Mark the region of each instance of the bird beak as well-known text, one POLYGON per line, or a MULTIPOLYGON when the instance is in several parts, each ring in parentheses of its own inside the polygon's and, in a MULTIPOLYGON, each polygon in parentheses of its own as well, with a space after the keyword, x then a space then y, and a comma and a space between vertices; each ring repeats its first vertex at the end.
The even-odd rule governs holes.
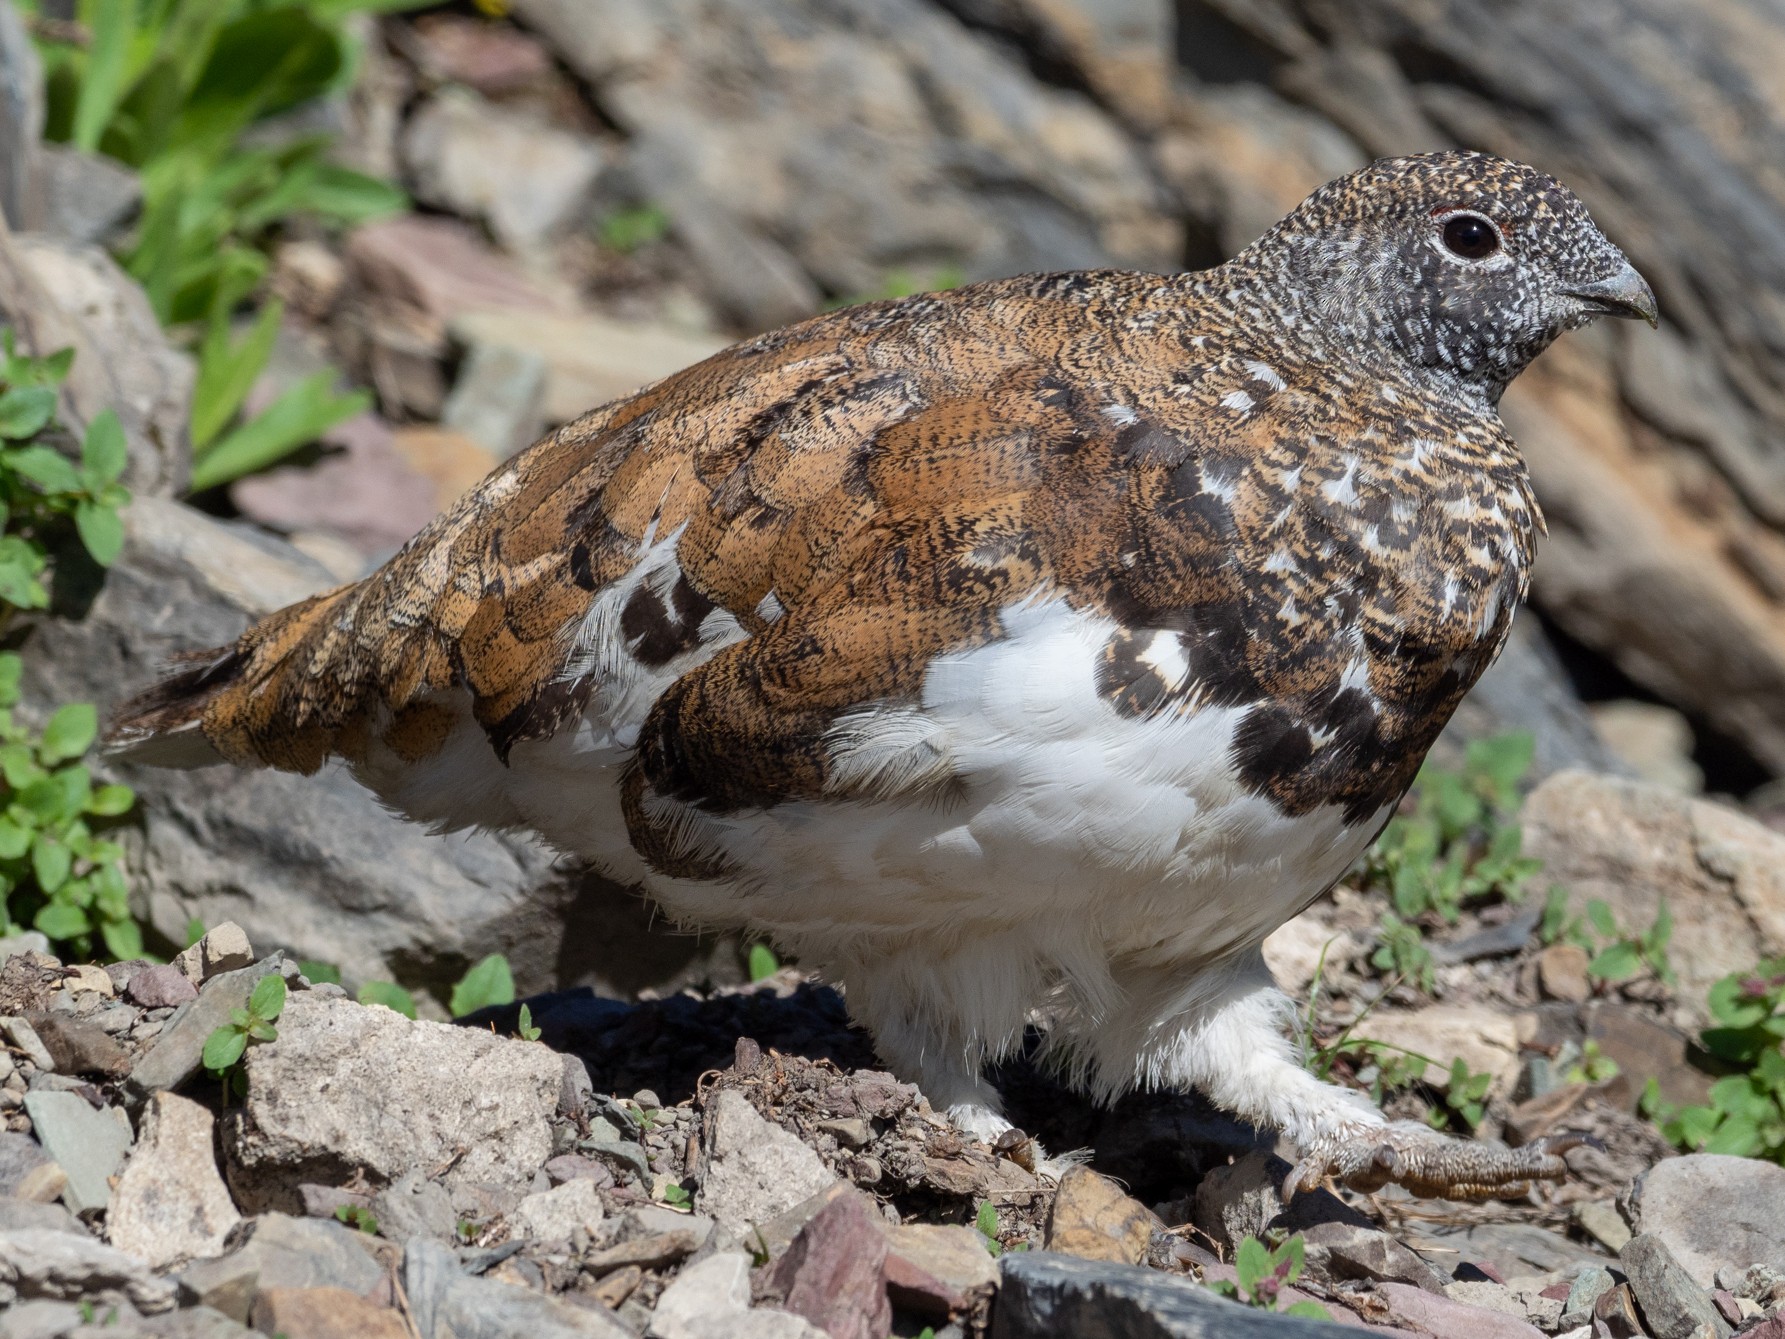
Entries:
POLYGON ((1649 285, 1627 260, 1619 271, 1605 279, 1579 285, 1565 291, 1567 295, 1587 303, 1587 310, 1590 314, 1643 319, 1653 328, 1658 327, 1658 310, 1655 297, 1649 285))

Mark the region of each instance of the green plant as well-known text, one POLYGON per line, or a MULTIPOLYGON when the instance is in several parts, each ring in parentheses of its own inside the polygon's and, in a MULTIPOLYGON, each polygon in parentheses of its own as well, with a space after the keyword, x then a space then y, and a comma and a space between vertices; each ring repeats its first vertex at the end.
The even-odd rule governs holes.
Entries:
POLYGON ((240 342, 229 338, 232 315, 268 272, 265 249, 285 222, 302 214, 332 225, 347 225, 406 207, 401 191, 329 160, 330 136, 269 133, 269 120, 345 87, 358 57, 343 21, 351 12, 414 7, 411 0, 79 0, 77 28, 47 28, 41 41, 46 71, 46 137, 105 153, 139 170, 143 191, 142 216, 120 259, 141 282, 164 325, 199 323, 199 374, 193 405, 194 487, 209 487, 276 460, 364 405, 362 396, 335 396, 325 374, 298 384, 253 420, 225 432, 266 362, 281 313, 270 303, 240 342))
POLYGON ((273 973, 261 978, 254 987, 246 1007, 233 1010, 229 1021, 213 1030, 206 1039, 202 1051, 202 1064, 234 1091, 242 1092, 244 1076, 237 1066, 250 1042, 266 1043, 278 1039, 274 1025, 282 1013, 287 997, 286 983, 281 975, 273 973))
POLYGON ((1701 1043, 1710 1054, 1739 1070, 1712 1084, 1708 1105, 1689 1105, 1674 1112, 1661 1101, 1657 1083, 1651 1078, 1642 1105, 1669 1140, 1686 1149, 1764 1159, 1785 1165, 1785 957, 1764 960, 1751 971, 1723 977, 1711 988, 1707 1001, 1716 1025, 1701 1032, 1701 1043))
POLYGON ((674 1183, 668 1183, 664 1188, 662 1196, 663 1202, 674 1208, 688 1208, 691 1204, 691 1193, 681 1185, 674 1183))
POLYGON ((521 1039, 529 1041, 538 1041, 541 1035, 541 1029, 533 1024, 529 1005, 523 1003, 520 1007, 517 1023, 517 1034, 521 1039))
POLYGON ((1668 955, 1673 929, 1671 907, 1663 900, 1649 929, 1639 934, 1622 930, 1610 906, 1600 898, 1587 901, 1584 916, 1571 916, 1569 897, 1563 888, 1551 886, 1538 932, 1543 943, 1572 942, 1592 955, 1586 970, 1590 978, 1611 983, 1629 980, 1645 970, 1670 987, 1678 982, 1668 955))
POLYGON ((342 980, 340 969, 332 964, 314 960, 301 960, 298 965, 301 973, 311 984, 339 984, 342 980))
POLYGON ((1418 925, 1407 922, 1391 911, 1385 913, 1379 927, 1378 943, 1371 955, 1370 962, 1378 971, 1394 973, 1397 978, 1410 982, 1429 995, 1435 984, 1435 960, 1425 943, 1423 933, 1418 925))
POLYGON ((1618 1076, 1621 1070, 1617 1062, 1603 1052, 1597 1041, 1588 1038, 1582 1046, 1579 1058, 1567 1067, 1563 1074, 1563 1082, 1570 1084, 1596 1084, 1605 1082, 1618 1076))
POLYGON ((1465 903, 1492 898, 1518 901, 1526 883, 1542 866, 1521 853, 1522 835, 1514 819, 1519 800, 1519 784, 1533 761, 1534 739, 1527 732, 1470 741, 1460 772, 1429 765, 1422 768, 1403 810, 1391 820, 1364 860, 1364 884, 1386 888, 1397 916, 1408 922, 1429 915, 1454 924, 1465 903))
POLYGON ((1214 1291, 1252 1307, 1318 1319, 1330 1319, 1330 1312, 1318 1303, 1306 1300, 1279 1307, 1282 1291, 1293 1284, 1303 1271, 1305 1260, 1305 1239, 1297 1232, 1273 1249, 1255 1237, 1247 1236, 1237 1247, 1234 1260, 1236 1282, 1222 1280, 1207 1285, 1214 1291))
POLYGON ((958 266, 946 265, 923 276, 900 268, 886 273, 879 284, 870 289, 841 297, 825 305, 830 310, 872 302, 901 298, 927 292, 940 292, 960 286, 964 281, 964 274, 958 266))
POLYGON ((490 954, 477 963, 452 987, 449 1009, 453 1017, 460 1017, 486 1007, 512 1003, 516 995, 511 970, 506 957, 500 954, 490 954))
POLYGON ((1453 1061, 1445 1089, 1445 1105, 1452 1116, 1459 1118, 1467 1129, 1471 1130, 1480 1125, 1485 1113, 1486 1096, 1493 1082, 1491 1073, 1472 1073, 1465 1061, 1459 1057, 1453 1061))
POLYGON ((780 969, 780 963, 772 948, 765 943, 759 942, 750 945, 747 955, 747 972, 751 982, 757 982, 774 975, 780 969))
POLYGON ((336 1207, 333 1215, 337 1221, 368 1235, 376 1235, 379 1230, 378 1220, 371 1210, 363 1206, 350 1204, 344 1204, 336 1207))
POLYGON ((1003 1248, 999 1240, 999 1222, 996 1208, 989 1199, 981 1203, 976 1213, 974 1226, 983 1239, 989 1253, 995 1258, 1003 1254, 1003 1248))
POLYGON ((416 1018, 416 1005, 410 992, 392 982, 384 981, 372 981, 362 984, 356 996, 358 1002, 364 1005, 381 1005, 411 1019, 416 1018))
POLYGON ((621 208, 605 215, 597 225, 596 234, 602 245, 615 252, 629 254, 661 239, 668 233, 671 223, 670 215, 661 206, 648 203, 621 208))
MULTIPOLYGON (((96 935, 114 957, 137 956, 144 949, 140 929, 130 915, 120 847, 95 831, 95 824, 125 814, 134 804, 134 794, 124 785, 96 785, 83 759, 97 737, 98 713, 92 704, 71 702, 54 711, 39 732, 14 718, 21 699, 22 660, 11 652, 0 654, 0 934, 32 927, 48 936, 67 957, 90 957, 96 935)), ((57 388, 72 364, 71 350, 40 358, 19 354, 10 329, 0 336, 0 626, 14 610, 47 608, 50 554, 71 531, 91 561, 108 567, 122 550, 123 530, 118 510, 130 497, 119 481, 128 459, 119 419, 108 410, 93 418, 81 443, 78 463, 57 447, 73 444, 55 422, 57 388)))

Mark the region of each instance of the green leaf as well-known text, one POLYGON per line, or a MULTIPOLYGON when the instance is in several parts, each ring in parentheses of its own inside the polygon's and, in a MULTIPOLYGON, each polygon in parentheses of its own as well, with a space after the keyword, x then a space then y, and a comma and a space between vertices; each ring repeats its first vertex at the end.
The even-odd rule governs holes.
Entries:
POLYGON ((0 438, 17 440, 32 437, 47 425, 54 412, 56 401, 56 391, 47 388, 15 387, 0 393, 0 438))
POLYGON ((301 973, 313 984, 338 984, 342 981, 339 968, 331 964, 315 960, 300 960, 298 965, 301 973))
POLYGON ((1592 899, 1587 903, 1586 910, 1588 919, 1598 933, 1604 938, 1616 938, 1619 933, 1614 916, 1608 904, 1601 899, 1592 899))
POLYGON ((57 710, 45 726, 40 747, 40 754, 47 764, 80 757, 91 746, 97 734, 98 722, 96 707, 89 703, 71 703, 57 710))
POLYGON ((76 505, 75 518, 76 528, 84 546, 95 562, 102 567, 110 567, 123 550, 124 530, 122 520, 116 509, 84 499, 76 505))
POLYGON ((247 1029, 249 1037, 259 1042, 271 1042, 277 1040, 277 1033, 272 1024, 259 1020, 254 1020, 247 1029))
POLYGON ((101 934, 109 954, 116 960, 125 960, 140 957, 144 950, 141 928, 130 919, 105 920, 101 926, 101 934))
POLYGON ((512 1003, 515 995, 513 979, 506 956, 492 953, 473 966, 451 991, 449 1010, 454 1017, 460 1017, 485 1007, 512 1003))
POLYGON ((1300 1300, 1283 1309, 1282 1314, 1303 1317, 1317 1320, 1330 1321, 1332 1317, 1328 1309, 1321 1304, 1311 1300, 1300 1300))
POLYGON ((749 978, 752 982, 760 981, 772 976, 778 971, 780 966, 777 956, 767 944, 759 942, 751 945, 748 952, 747 967, 749 978))
POLYGON ((541 1035, 541 1029, 533 1024, 530 1007, 523 1003, 520 1007, 517 1025, 517 1035, 526 1041, 537 1041, 541 1035))
POLYGON ((33 921, 33 927, 53 940, 69 940, 89 933, 92 927, 89 918, 82 909, 69 903, 52 901, 39 910, 33 921))
POLYGON ((53 894, 67 882, 71 871, 73 857, 67 845, 48 833, 39 833, 30 850, 33 873, 40 889, 47 894, 53 894))
POLYGON ((1256 1238, 1248 1236, 1237 1247, 1234 1264, 1240 1288, 1248 1294, 1254 1293, 1258 1282, 1272 1271, 1269 1249, 1256 1238))
POLYGON ((277 337, 284 308, 282 302, 271 301, 262 308, 249 332, 233 345, 229 338, 229 311, 213 309, 210 326, 200 350, 198 372, 194 390, 191 415, 191 436, 194 453, 201 455, 235 415, 269 360, 277 337))
POLYGON ((121 477, 128 463, 128 450, 125 435, 116 413, 109 408, 96 415, 89 425, 83 441, 82 464, 89 476, 88 480, 90 492, 94 483, 110 483, 121 477))
POLYGON ((279 973, 272 973, 258 981, 249 999, 249 1011, 258 1019, 264 1021, 275 1021, 281 1014, 287 998, 287 985, 279 973))
POLYGON ((413 998, 409 992, 394 983, 386 981, 375 981, 362 984, 356 997, 361 1005, 382 1005, 413 1020, 416 1016, 416 1009, 413 998))
POLYGON ((339 396, 333 393, 334 372, 321 371, 291 387, 261 414, 232 430, 203 453, 193 465, 192 490, 201 492, 270 466, 315 439, 332 426, 371 406, 371 394, 361 391, 339 396))
POLYGON ((1635 975, 1641 966, 1641 957, 1638 945, 1623 940, 1605 949, 1590 961, 1586 970, 1589 977, 1610 982, 1623 981, 1635 975))
POLYGON ((1752 1115, 1729 1115, 1703 1144, 1703 1152, 1741 1157, 1752 1157, 1759 1153, 1763 1146, 1758 1121, 1752 1115))
POLYGON ((82 483, 77 467, 73 463, 56 451, 47 447, 32 446, 5 453, 4 464, 14 472, 36 484, 44 491, 50 493, 77 493, 81 491, 82 483))
POLYGON ((0 818, 0 859, 8 860, 22 857, 30 847, 32 838, 31 830, 13 823, 8 819, 0 818))
POLYGON ((981 1203, 977 1211, 975 1225, 978 1231, 989 1240, 995 1241, 999 1231, 999 1222, 996 1208, 989 1199, 981 1203))
POLYGON ((100 787, 94 791, 86 807, 88 813, 102 817, 111 817, 121 815, 129 811, 135 805, 135 795, 130 787, 117 784, 109 784, 100 787))
POLYGON ((127 65, 136 33, 137 0, 94 0, 90 31, 93 35, 74 112, 72 140, 77 147, 92 152, 99 148, 101 138, 125 90, 127 65))
POLYGON ((15 652, 0 652, 0 706, 11 706, 18 702, 23 669, 22 658, 15 652))
POLYGON ((202 1063, 209 1071, 218 1072, 228 1069, 240 1059, 246 1047, 248 1038, 245 1030, 232 1026, 222 1026, 210 1033, 202 1050, 202 1063))

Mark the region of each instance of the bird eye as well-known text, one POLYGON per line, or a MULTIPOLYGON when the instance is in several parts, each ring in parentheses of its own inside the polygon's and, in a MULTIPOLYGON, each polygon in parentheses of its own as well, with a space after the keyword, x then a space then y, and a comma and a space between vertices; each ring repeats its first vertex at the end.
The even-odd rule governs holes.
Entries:
POLYGON ((1479 260, 1491 255, 1499 249, 1501 244, 1498 232, 1488 220, 1478 215, 1464 213, 1455 215, 1445 221, 1442 230, 1443 243, 1451 252, 1464 259, 1479 260))

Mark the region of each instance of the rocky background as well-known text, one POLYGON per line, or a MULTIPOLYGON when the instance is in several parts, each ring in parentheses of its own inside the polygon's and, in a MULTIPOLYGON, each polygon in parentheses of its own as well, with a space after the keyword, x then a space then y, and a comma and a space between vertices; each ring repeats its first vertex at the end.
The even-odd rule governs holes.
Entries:
MULTIPOLYGON (((1111 264, 1169 270, 1218 263, 1325 180, 1379 155, 1463 144, 1534 161, 1570 183, 1657 289, 1661 332, 1608 324, 1563 340, 1506 397, 1549 521, 1530 616, 1439 747, 1439 762, 1462 767, 1466 742, 1522 729, 1536 742, 1518 826, 1542 870, 1526 903, 1483 897, 1456 921, 1428 915, 1429 981, 1381 968, 1389 894, 1366 877, 1274 937, 1273 964, 1292 991, 1319 984, 1313 1042, 1366 1036, 1431 1057, 1433 1080, 1390 1099, 1516 1143, 1567 1126, 1596 1132, 1568 1185, 1487 1209, 1324 1194, 1281 1205, 1270 1142, 1183 1099, 1137 1099, 1094 1113, 1019 1064, 1005 1078, 1023 1126, 1053 1150, 1088 1148, 1095 1171, 1038 1179, 1023 1149, 965 1145, 875 1063, 834 996, 786 969, 746 986, 740 945, 667 934, 637 898, 510 836, 434 837, 385 815, 343 774, 129 773, 140 802, 127 827, 133 904, 166 957, 212 926, 175 964, 63 965, 30 935, 0 947, 0 1300, 0 1334, 63 1335, 90 1323, 165 1334, 408 1335, 955 1335, 1315 1333, 1310 1323, 1232 1308, 1182 1280, 1231 1281, 1240 1242, 1301 1231, 1308 1291, 1342 1323, 1442 1335, 1785 1335, 1785 1174, 1772 1163, 1677 1151, 1639 1110, 1649 1078, 1672 1108, 1708 1103, 1724 1071, 1700 1046, 1715 985, 1785 948, 1785 17, 1760 0, 1350 0, 520 0, 357 19, 363 53, 350 85, 256 130, 269 139, 329 132, 341 161, 404 186, 415 207, 344 232, 293 219, 276 238, 269 282, 287 317, 251 405, 322 369, 375 392, 375 405, 277 468, 189 497, 191 361, 111 255, 134 226, 140 183, 108 158, 41 143, 41 80, 23 13, 0 4, 0 320, 34 351, 78 350, 61 411, 76 427, 114 407, 131 443, 126 551, 104 580, 9 633, 26 655, 26 707, 118 699, 179 651, 231 639, 253 616, 366 571, 485 471, 550 425, 755 332, 842 302, 1028 270, 1111 264), (1670 968, 1609 981, 1537 905, 1550 882, 1633 936, 1671 912, 1670 968), (277 1040, 247 1046, 245 1098, 204 1072, 202 1047, 269 975, 289 983, 277 1040), (442 1023, 451 985, 488 953, 506 954, 527 1003, 456 1029, 442 1023), (304 962, 412 990, 422 1022, 361 1005, 304 962)), ((1337 1071, 1366 1087, 1382 1073, 1353 1052, 1337 1071)))

